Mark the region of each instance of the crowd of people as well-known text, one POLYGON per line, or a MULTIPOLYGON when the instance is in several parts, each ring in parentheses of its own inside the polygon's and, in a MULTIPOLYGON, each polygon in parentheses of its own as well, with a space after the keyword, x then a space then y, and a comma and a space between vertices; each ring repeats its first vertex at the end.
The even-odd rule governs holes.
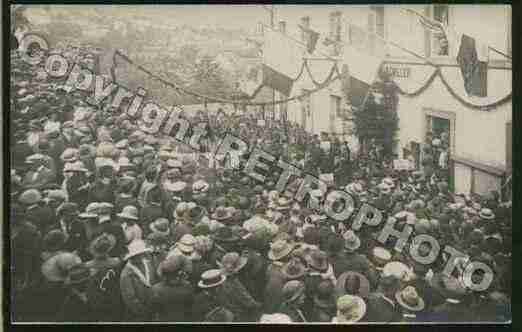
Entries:
MULTIPOLYGON (((215 116, 202 112, 184 115, 191 123, 208 122, 209 131, 197 153, 168 134, 147 135, 122 108, 113 110, 107 102, 92 107, 83 91, 65 93, 58 82, 46 76, 44 68, 27 64, 13 50, 11 62, 10 157, 10 224, 11 309, 13 321, 64 322, 250 322, 273 323, 310 322, 352 323, 361 322, 453 322, 490 321, 503 322, 511 320, 511 201, 503 201, 495 191, 485 197, 456 194, 449 189, 446 156, 447 136, 426 138, 421 170, 395 170, 390 156, 384 156, 376 141, 359 153, 351 152, 348 144, 328 135, 312 135, 295 125, 271 120, 269 128, 247 115, 215 116), (380 229, 374 227, 350 228, 354 215, 343 223, 333 220, 323 211, 310 208, 308 196, 301 203, 293 198, 301 180, 293 177, 284 192, 274 190, 282 170, 274 166, 262 184, 233 167, 244 160, 215 161, 209 153, 226 131, 232 131, 253 145, 261 144, 264 150, 302 167, 303 171, 327 180, 329 187, 345 190, 353 197, 357 208, 366 202, 378 208, 386 220, 395 219, 397 230, 411 225, 414 235, 427 234, 437 238, 442 249, 447 243, 470 257, 470 261, 482 261, 495 271, 492 285, 484 291, 471 291, 461 279, 467 261, 459 261, 450 277, 442 273, 449 256, 442 253, 432 264, 424 265, 411 258, 408 250, 394 251, 396 239, 391 236, 384 245, 377 240, 380 229)), ((75 55, 90 63, 88 53, 77 47, 75 55)), ((430 247, 420 246, 419 252, 429 253, 430 247)), ((311 195, 322 197, 324 193, 313 191, 311 195)))

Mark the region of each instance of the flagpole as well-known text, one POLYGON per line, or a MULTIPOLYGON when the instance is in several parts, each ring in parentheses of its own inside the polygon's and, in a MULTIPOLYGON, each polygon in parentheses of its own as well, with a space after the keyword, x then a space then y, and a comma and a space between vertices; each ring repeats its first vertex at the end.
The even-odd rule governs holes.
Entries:
MULTIPOLYGON (((411 9, 401 9, 401 10, 406 12, 410 12, 433 23, 439 24, 443 26, 445 25, 442 23, 427 17, 411 9)), ((495 48, 488 45, 488 49, 493 51, 511 60, 512 60, 512 57, 502 52, 495 48)))

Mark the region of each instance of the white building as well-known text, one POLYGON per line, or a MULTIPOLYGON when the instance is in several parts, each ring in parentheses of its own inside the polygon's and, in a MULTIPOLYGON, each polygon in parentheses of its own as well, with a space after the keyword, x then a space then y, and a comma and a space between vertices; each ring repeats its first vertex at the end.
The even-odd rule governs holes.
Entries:
MULTIPOLYGON (((471 97, 466 94, 460 68, 455 57, 441 49, 439 39, 419 23, 419 16, 407 10, 413 10, 435 20, 443 22, 458 31, 505 54, 511 55, 511 7, 503 5, 390 5, 386 6, 300 6, 301 10, 293 6, 281 6, 276 9, 278 18, 285 20, 284 33, 293 38, 302 40, 299 24, 308 26, 321 34, 316 51, 304 57, 342 59, 343 47, 354 46, 371 54, 382 57, 386 68, 394 73, 394 81, 406 92, 419 92, 413 95, 400 95, 398 108, 399 122, 399 132, 396 138, 395 149, 398 155, 402 157, 402 149, 407 148, 414 151, 418 160, 427 131, 438 133, 443 130, 449 132, 451 156, 450 168, 456 192, 483 194, 494 188, 500 190, 506 174, 511 172, 511 137, 512 105, 511 101, 512 81, 511 60, 490 49, 487 76, 487 97, 471 97), (337 45, 324 46, 322 40, 324 36, 340 41, 337 45), (403 47, 399 48, 383 41, 391 41, 403 47), (480 105, 491 105, 483 109, 480 105), (438 67, 440 72, 433 76, 438 67), (297 15, 310 17, 303 19, 297 15)), ((301 124, 308 130, 315 133, 324 131, 348 138, 352 131, 351 121, 344 120, 346 113, 340 81, 337 80, 311 96, 278 108, 287 107, 288 119, 301 124)), ((293 85, 291 95, 298 95, 307 89, 316 88, 306 74, 293 85)), ((325 77, 330 66, 327 61, 312 61, 316 77, 325 77)), ((456 45, 449 44, 449 50, 456 45)))

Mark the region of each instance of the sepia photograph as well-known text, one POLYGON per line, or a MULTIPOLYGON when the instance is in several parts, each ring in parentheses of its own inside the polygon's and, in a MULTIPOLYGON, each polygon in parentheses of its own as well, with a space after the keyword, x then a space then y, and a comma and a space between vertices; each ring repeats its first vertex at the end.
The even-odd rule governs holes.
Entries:
POLYGON ((9 52, 4 42, 7 68, 4 124, 6 188, 4 232, 8 311, 3 318, 14 324, 399 324, 512 324, 512 7, 507 4, 327 4, 178 5, 174 4, 7 4, 9 52))

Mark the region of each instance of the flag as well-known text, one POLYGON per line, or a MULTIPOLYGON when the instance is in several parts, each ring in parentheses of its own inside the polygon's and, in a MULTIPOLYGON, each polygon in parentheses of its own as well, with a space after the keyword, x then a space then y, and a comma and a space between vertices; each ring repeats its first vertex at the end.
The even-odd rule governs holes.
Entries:
POLYGON ((469 96, 474 96, 483 97, 487 96, 487 74, 488 60, 487 55, 488 51, 487 46, 476 42, 475 39, 467 35, 463 34, 461 38, 461 41, 457 57, 457 61, 460 67, 464 82, 464 87, 469 96))
POLYGON ((346 69, 344 74, 349 76, 349 83, 345 85, 349 87, 349 98, 353 107, 360 108, 363 104, 367 94, 371 86, 378 75, 383 60, 380 58, 359 52, 353 47, 347 45, 344 50, 343 59, 344 64, 348 66, 349 70, 346 69))
POLYGON ((300 25, 299 24, 299 28, 305 33, 306 37, 306 44, 307 50, 309 53, 313 53, 315 49, 317 42, 319 38, 319 33, 309 28, 306 28, 300 25))

